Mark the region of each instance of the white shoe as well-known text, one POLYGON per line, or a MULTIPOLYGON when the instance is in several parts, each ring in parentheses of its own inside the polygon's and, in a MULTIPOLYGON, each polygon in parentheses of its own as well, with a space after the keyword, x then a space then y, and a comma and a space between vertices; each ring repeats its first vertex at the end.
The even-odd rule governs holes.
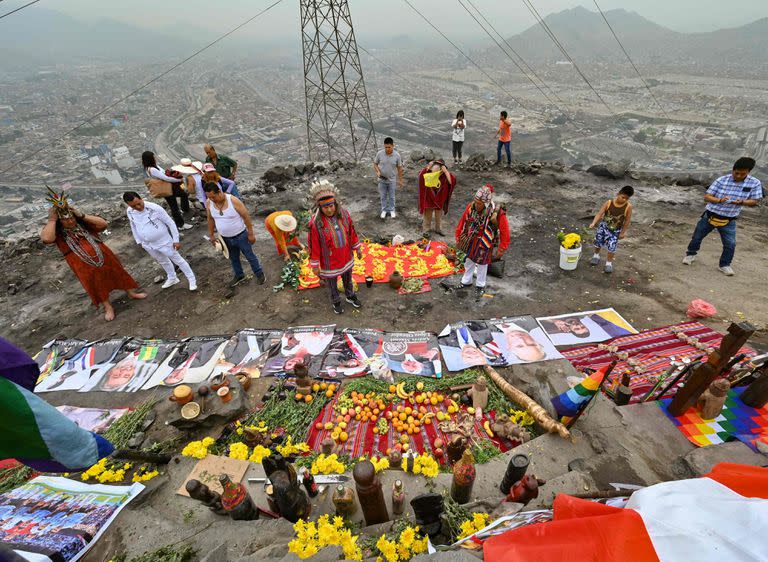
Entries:
POLYGON ((391 211, 390 214, 391 218, 396 218, 396 216, 397 216, 395 211, 391 211))
POLYGON ((691 265, 694 261, 696 256, 694 255, 687 255, 683 258, 682 263, 686 265, 691 265))
POLYGON ((718 267, 719 271, 721 271, 724 275, 729 276, 733 276, 735 273, 731 266, 724 266, 722 267, 718 267))
POLYGON ((386 211, 382 211, 380 215, 381 220, 382 219, 385 219, 387 214, 387 212, 386 211))
POLYGON ((188 230, 193 228, 193 225, 188 223, 185 223, 183 226, 179 227, 179 230, 188 230))
POLYGON ((189 290, 191 291, 195 291, 197 290, 197 286, 196 282, 190 282, 189 285, 189 290))
POLYGON ((173 279, 171 279, 170 278, 165 281, 161 287, 162 289, 166 289, 179 283, 181 281, 177 278, 173 279))

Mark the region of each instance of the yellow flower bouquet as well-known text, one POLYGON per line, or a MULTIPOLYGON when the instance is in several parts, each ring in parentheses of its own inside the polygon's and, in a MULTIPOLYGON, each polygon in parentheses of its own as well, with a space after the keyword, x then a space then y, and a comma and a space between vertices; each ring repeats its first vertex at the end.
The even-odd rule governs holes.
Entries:
POLYGON ((558 233, 558 239, 561 245, 566 249, 572 249, 581 247, 581 236, 576 233, 569 233, 567 234, 562 231, 558 233))

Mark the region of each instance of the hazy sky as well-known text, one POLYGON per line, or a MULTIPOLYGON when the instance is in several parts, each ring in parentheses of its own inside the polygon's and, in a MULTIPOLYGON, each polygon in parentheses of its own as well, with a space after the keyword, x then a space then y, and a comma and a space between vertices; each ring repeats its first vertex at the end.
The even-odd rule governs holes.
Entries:
MULTIPOLYGON (((205 27, 218 33, 233 27, 270 4, 272 0, 89 0, 70 0, 62 1, 44 0, 24 10, 25 17, 33 17, 35 8, 44 6, 81 19, 95 20, 109 18, 145 27, 162 28, 177 27, 181 33, 186 26, 205 27)), ((678 31, 704 31, 741 25, 768 16, 768 0, 741 0, 737 2, 720 0, 597 0, 604 10, 620 8, 636 12, 657 23, 678 31)), ((348 0, 359 42, 405 33, 414 36, 422 33, 431 37, 435 35, 402 0, 348 0)), ((299 0, 284 0, 281 4, 239 32, 251 38, 261 36, 268 40, 298 38, 299 0)), ((479 39, 483 33, 455 0, 411 0, 424 14, 429 14, 440 27, 454 36, 466 39, 475 34, 479 39)), ((534 24, 534 19, 520 0, 472 0, 499 29, 504 28, 512 35, 534 24)), ((581 5, 595 11, 593 0, 532 0, 542 15, 581 5)), ((7 0, 2 2, 1 13, 21 5, 28 0, 7 0)), ((13 21, 9 18, 2 22, 5 26, 13 21)))

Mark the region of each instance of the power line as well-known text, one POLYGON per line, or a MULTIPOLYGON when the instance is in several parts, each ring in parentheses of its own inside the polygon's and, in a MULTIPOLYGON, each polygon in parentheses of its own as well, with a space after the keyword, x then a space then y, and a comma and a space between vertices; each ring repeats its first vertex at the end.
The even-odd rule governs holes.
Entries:
POLYGON ((517 104, 526 109, 528 108, 490 75, 455 43, 447 36, 421 12, 408 0, 403 1, 414 11, 431 27, 443 37, 447 41, 487 78, 501 90, 507 93, 517 104))
POLYGON ((506 50, 467 7, 461 0, 456 0, 472 18, 483 30, 486 34, 499 48, 520 71, 536 88, 545 98, 549 103, 554 104, 554 103, 544 90, 527 74, 516 60, 512 58, 506 50))
POLYGON ((393 67, 374 55, 358 43, 358 48, 367 54, 368 56, 382 65, 391 72, 402 79, 408 81, 408 78, 393 68, 393 67))
POLYGON ((611 25, 607 19, 603 11, 596 1, 598 0, 593 0, 594 3, 606 24, 628 60, 649 93, 659 107, 666 118, 671 119, 664 108, 656 97, 625 48, 611 25))
POLYGON ((33 156, 53 146, 66 137, 75 131, 86 125, 98 117, 129 98, 148 86, 154 83, 227 37, 231 35, 282 2, 284 0, 277 0, 258 13, 195 52, 183 60, 175 64, 160 74, 151 79, 116 101, 103 108, 76 126, 70 129, 46 145, 36 150, 31 152, 19 159, 8 167, 0 171, 0 173, 4 173, 18 166, 33 156))
POLYGON ((544 20, 530 0, 522 0, 528 9, 558 48, 571 64, 590 89, 609 111, 612 114, 616 114, 611 107, 594 87, 586 76, 581 70, 562 44, 560 42, 544 20))
POLYGON ((0 15, 0 19, 2 19, 15 13, 19 11, 40 1, 41 0, 34 0, 30 2, 15 9, 0 15))
POLYGON ((562 103, 564 103, 555 90, 550 87, 535 71, 531 66, 510 44, 484 15, 480 9, 470 0, 465 0, 477 13, 485 23, 502 41, 506 46, 522 63, 530 73, 533 76, 542 83, 556 99, 562 103))

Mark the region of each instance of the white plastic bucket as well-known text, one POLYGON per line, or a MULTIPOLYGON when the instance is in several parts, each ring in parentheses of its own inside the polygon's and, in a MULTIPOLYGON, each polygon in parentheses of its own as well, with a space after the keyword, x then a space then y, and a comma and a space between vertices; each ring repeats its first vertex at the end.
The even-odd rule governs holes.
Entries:
POLYGON ((582 251, 581 247, 571 249, 567 249, 560 245, 560 260, 559 265, 562 270, 576 270, 580 256, 582 251))

